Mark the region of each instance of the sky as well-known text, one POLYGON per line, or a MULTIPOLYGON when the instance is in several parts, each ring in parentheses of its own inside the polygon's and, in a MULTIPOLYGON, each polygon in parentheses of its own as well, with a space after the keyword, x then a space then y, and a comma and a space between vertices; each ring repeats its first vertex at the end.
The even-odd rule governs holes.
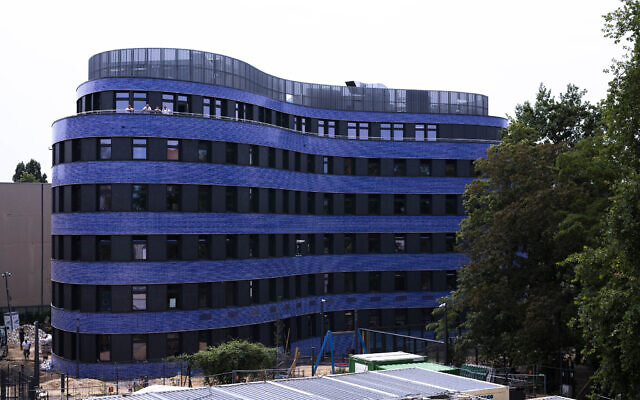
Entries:
POLYGON ((332 1, 188 1, 140 0, 98 2, 88 1, 24 1, 3 2, 0 23, 0 182, 10 182, 18 161, 38 160, 51 181, 51 125, 55 120, 75 113, 76 87, 88 79, 88 60, 93 54, 112 49, 136 47, 177 47, 217 53, 240 59, 267 73, 286 79, 316 83, 342 85, 348 80, 385 84, 388 88, 465 91, 489 96, 489 114, 496 116, 513 115, 516 104, 534 100, 540 83, 544 83, 557 97, 570 82, 588 91, 586 99, 594 103, 605 97, 610 77, 602 71, 622 54, 622 48, 602 35, 603 15, 617 8, 621 2, 614 0, 512 0, 332 1))

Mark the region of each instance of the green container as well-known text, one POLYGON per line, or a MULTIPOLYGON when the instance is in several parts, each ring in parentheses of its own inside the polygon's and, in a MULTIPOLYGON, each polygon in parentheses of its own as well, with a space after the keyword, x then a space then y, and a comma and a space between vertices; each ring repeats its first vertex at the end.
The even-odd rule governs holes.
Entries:
POLYGON ((416 362, 414 363, 407 363, 395 364, 383 365, 378 369, 384 370, 388 370, 404 368, 409 368, 413 367, 425 369, 427 370, 445 373, 453 375, 459 375, 459 368, 428 362, 416 362))
POLYGON ((380 353, 362 354, 350 355, 349 360, 349 372, 362 372, 367 371, 380 370, 382 366, 398 364, 403 364, 421 362, 425 362, 425 357, 418 355, 402 352, 390 352, 388 353, 380 353))

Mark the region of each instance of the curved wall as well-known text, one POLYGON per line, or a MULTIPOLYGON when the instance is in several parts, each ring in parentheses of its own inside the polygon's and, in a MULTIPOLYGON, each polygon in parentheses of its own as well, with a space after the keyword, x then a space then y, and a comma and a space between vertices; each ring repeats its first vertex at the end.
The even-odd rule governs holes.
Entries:
POLYGON ((73 373, 77 359, 86 376, 107 376, 117 363, 123 375, 159 374, 160 360, 177 352, 191 352, 234 336, 274 344, 274 324, 282 323, 291 341, 318 347, 322 319, 319 315, 320 299, 326 299, 324 327, 340 331, 358 326, 400 330, 423 327, 440 298, 455 286, 455 272, 466 258, 452 251, 452 241, 462 218, 461 194, 474 177, 471 161, 484 156, 491 141, 474 134, 506 126, 504 119, 482 115, 457 115, 441 113, 363 112, 307 107, 232 87, 149 77, 109 77, 89 81, 78 87, 78 99, 94 102, 88 113, 61 119, 53 124, 54 159, 53 176, 54 199, 52 280, 55 368, 73 373), (335 120, 337 129, 346 129, 348 121, 369 122, 372 132, 384 124, 400 124, 411 133, 416 123, 433 126, 454 136, 429 141, 357 140, 317 136, 318 119, 335 120), (115 92, 144 93, 153 108, 161 93, 181 94, 189 100, 188 112, 171 115, 113 113, 115 92), (226 118, 203 118, 202 98, 223 99, 223 117, 239 106, 270 113, 287 122, 275 124, 226 118), (292 118, 304 118, 313 131, 305 134, 292 128, 292 118), (145 160, 135 159, 135 145, 143 141, 145 160), (199 160, 201 149, 206 149, 206 160, 199 160), (176 162, 166 158, 178 154, 176 162))

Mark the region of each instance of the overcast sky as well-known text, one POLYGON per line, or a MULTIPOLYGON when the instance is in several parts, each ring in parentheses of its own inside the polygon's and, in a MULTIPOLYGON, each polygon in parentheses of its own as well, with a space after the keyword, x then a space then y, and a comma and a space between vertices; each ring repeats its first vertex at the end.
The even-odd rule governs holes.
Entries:
POLYGON ((205 1, 114 0, 106 2, 80 1, 3 1, 0 22, 0 181, 10 181, 17 163, 32 158, 40 161, 49 178, 51 169, 51 122, 75 113, 76 87, 87 79, 87 66, 90 55, 107 50, 132 47, 179 47, 223 54, 243 60, 263 71, 283 78, 308 82, 341 85, 347 80, 384 83, 389 88, 438 89, 481 93, 489 96, 489 114, 497 116, 512 114, 516 104, 533 99, 541 81, 557 95, 569 82, 588 90, 587 98, 594 103, 605 96, 609 77, 602 72, 622 50, 602 35, 603 15, 619 6, 619 0, 597 0, 479 1, 475 0, 371 1, 205 1))

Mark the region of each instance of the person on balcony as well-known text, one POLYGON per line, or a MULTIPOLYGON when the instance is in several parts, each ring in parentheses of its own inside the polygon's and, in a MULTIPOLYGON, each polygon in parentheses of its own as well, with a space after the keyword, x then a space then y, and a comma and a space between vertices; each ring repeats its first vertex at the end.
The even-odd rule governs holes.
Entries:
POLYGON ((126 109, 126 111, 132 113, 134 112, 134 108, 130 105, 132 104, 129 104, 126 109))
POLYGON ((142 112, 146 113, 150 113, 152 110, 152 109, 148 103, 142 108, 142 112))

